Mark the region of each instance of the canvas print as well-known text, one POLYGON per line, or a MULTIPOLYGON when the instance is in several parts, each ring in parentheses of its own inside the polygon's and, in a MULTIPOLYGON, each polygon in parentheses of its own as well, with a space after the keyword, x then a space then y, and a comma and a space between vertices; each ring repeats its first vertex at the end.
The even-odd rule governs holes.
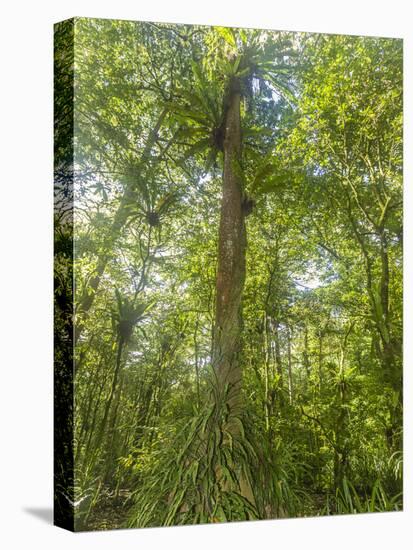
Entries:
POLYGON ((75 18, 55 25, 55 524, 76 531, 165 526, 402 510, 403 423, 402 350, 402 45, 401 39, 83 18, 75 18))

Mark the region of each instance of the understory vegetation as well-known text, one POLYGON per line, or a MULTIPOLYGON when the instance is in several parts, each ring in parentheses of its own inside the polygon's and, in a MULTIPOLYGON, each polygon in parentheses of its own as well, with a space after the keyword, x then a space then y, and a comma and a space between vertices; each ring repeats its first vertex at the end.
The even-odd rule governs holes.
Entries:
POLYGON ((396 39, 314 34, 87 19, 80 18, 56 26, 56 329, 58 370, 62 354, 74 345, 74 375, 73 434, 63 416, 56 419, 57 432, 72 434, 72 444, 61 449, 62 473, 69 455, 73 452, 72 488, 58 477, 56 486, 72 504, 76 529, 106 529, 402 510, 402 44, 396 39), (65 310, 72 297, 72 259, 74 318, 65 310), (74 66, 73 88, 63 85, 74 66))

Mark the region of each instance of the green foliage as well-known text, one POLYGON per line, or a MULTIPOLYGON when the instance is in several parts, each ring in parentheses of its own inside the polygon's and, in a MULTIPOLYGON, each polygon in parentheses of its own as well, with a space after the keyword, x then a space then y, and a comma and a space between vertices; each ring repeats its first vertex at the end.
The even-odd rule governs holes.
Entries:
POLYGON ((342 487, 338 488, 334 500, 329 499, 326 508, 326 513, 347 514, 377 512, 382 512, 402 510, 402 496, 399 494, 390 497, 385 491, 380 480, 378 480, 374 483, 371 495, 360 497, 355 487, 346 479, 344 479, 342 487))

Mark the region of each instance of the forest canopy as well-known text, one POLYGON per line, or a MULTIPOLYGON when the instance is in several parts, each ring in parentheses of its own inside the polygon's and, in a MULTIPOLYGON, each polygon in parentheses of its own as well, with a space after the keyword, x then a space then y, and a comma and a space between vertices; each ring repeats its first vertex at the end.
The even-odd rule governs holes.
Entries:
POLYGON ((75 385, 70 427, 64 412, 55 419, 57 435, 71 440, 60 448, 55 489, 71 504, 77 530, 167 525, 398 510, 402 509, 402 41, 397 39, 77 18, 55 26, 55 317, 56 373, 60 378, 62 395, 75 385), (67 473, 67 456, 74 455, 73 468, 67 473), (66 366, 73 353, 74 372, 66 366))

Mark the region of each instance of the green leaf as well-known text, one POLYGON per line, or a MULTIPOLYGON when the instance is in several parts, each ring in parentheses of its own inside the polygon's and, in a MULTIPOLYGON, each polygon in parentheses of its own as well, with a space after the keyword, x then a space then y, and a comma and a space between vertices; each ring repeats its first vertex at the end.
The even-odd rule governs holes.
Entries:
POLYGON ((232 28, 224 27, 214 27, 215 31, 225 40, 225 42, 234 48, 236 48, 236 39, 234 31, 232 28))

